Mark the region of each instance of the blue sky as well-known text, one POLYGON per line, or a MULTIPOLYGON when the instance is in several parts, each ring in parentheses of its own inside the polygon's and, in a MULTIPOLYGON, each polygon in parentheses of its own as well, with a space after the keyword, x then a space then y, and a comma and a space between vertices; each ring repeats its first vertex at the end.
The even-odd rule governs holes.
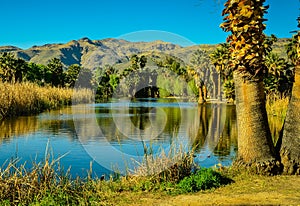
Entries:
MULTIPOLYGON (((184 45, 192 42, 198 44, 207 44, 224 42, 228 34, 224 32, 219 28, 219 24, 223 22, 221 14, 223 7, 224 0, 130 0, 126 1, 118 0, 75 0, 71 1, 57 0, 2 0, 0 3, 0 16, 1 20, 0 33, 0 45, 11 45, 26 48, 36 45, 42 45, 48 43, 65 43, 71 40, 75 40, 85 37, 95 40, 106 38, 116 38, 120 37, 135 41, 143 40, 144 41, 158 39, 179 43, 184 45)), ((296 19, 299 16, 300 0, 267 0, 266 4, 271 5, 266 16, 267 20, 267 34, 274 34, 279 37, 291 37, 290 31, 298 29, 296 19)))

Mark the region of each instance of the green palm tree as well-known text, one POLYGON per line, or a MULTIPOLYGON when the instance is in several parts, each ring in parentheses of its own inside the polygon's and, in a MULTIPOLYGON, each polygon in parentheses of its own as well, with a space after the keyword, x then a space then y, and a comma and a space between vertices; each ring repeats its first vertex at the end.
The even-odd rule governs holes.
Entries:
POLYGON ((198 49, 199 50, 196 50, 192 57, 191 62, 192 67, 190 68, 189 73, 194 79, 196 86, 197 87, 199 92, 199 96, 198 103, 200 103, 200 104, 205 102, 207 97, 207 78, 211 72, 210 69, 211 69, 210 60, 208 55, 206 51, 198 49))
POLYGON ((294 73, 293 69, 289 63, 283 58, 280 58, 279 55, 271 52, 266 56, 265 63, 266 67, 268 68, 268 72, 266 77, 264 78, 265 90, 267 94, 272 94, 279 95, 281 98, 290 94, 294 79, 294 73))
POLYGON ((221 25, 222 30, 232 33, 227 39, 230 44, 230 55, 231 59, 230 64, 234 72, 234 77, 236 96, 237 124, 238 124, 238 157, 235 163, 241 165, 253 167, 257 172, 266 173, 274 173, 279 169, 276 163, 276 155, 274 145, 272 141, 265 104, 265 96, 263 88, 263 74, 266 73, 266 68, 263 62, 267 52, 264 44, 266 37, 263 32, 265 28, 263 17, 268 7, 264 7, 265 0, 228 0, 225 4, 225 8, 223 11, 224 21, 221 25))
POLYGON ((218 82, 218 98, 221 102, 222 100, 222 92, 221 94, 222 88, 221 90, 222 84, 222 79, 224 83, 225 83, 230 75, 231 71, 230 70, 229 63, 230 57, 229 48, 229 44, 225 43, 224 43, 220 45, 210 54, 210 58, 216 69, 219 75, 218 82))

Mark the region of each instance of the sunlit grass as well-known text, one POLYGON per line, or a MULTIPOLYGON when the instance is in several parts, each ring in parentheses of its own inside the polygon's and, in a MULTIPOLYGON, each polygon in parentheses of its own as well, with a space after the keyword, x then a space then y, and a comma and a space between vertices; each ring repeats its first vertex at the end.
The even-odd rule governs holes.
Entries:
POLYGON ((281 130, 283 126, 286 115, 289 102, 289 98, 287 97, 281 97, 283 98, 273 95, 269 95, 271 96, 267 96, 266 107, 270 129, 272 132, 272 134, 274 142, 276 142, 279 136, 281 130))
POLYGON ((19 116, 36 114, 43 111, 50 109, 55 109, 60 107, 64 105, 70 105, 75 98, 77 102, 84 103, 91 102, 93 95, 92 91, 85 89, 78 89, 76 90, 64 88, 46 87, 41 87, 35 84, 31 83, 18 83, 16 84, 4 83, 0 82, 0 119, 8 117, 12 117, 19 116))
POLYGON ((283 121, 285 118, 289 101, 289 98, 287 97, 278 97, 274 95, 269 95, 271 96, 267 96, 266 107, 267 111, 269 116, 276 116, 282 119, 283 121))

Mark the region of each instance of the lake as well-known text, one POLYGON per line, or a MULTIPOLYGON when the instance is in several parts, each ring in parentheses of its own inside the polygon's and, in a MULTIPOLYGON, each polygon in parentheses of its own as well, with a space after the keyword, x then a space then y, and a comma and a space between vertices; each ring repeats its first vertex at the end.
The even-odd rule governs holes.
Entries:
POLYGON ((22 117, 0 121, 0 162, 3 166, 10 160, 19 158, 19 164, 25 163, 29 169, 33 162, 38 162, 43 160, 48 152, 53 159, 60 158, 60 165, 66 169, 71 168, 71 175, 87 176, 87 171, 92 167, 92 174, 99 176, 110 173, 112 169, 123 173, 138 166, 138 162, 142 162, 145 153, 160 156, 162 152, 167 153, 176 149, 189 151, 192 147, 195 151, 195 162, 203 167, 212 167, 218 164, 225 166, 230 165, 236 155, 237 147, 237 136, 235 106, 223 104, 209 103, 203 105, 179 99, 159 99, 149 98, 132 100, 128 99, 114 100, 105 103, 70 106, 62 109, 42 113, 36 116, 22 117))

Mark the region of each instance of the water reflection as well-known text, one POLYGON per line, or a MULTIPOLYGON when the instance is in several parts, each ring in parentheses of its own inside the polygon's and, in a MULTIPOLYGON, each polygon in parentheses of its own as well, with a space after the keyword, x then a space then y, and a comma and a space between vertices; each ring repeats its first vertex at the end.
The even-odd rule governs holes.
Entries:
POLYGON ((7 139, 8 139, 14 136, 18 136, 29 133, 34 132, 38 129, 38 121, 36 116, 31 116, 27 117, 20 117, 13 119, 8 119, 4 121, 0 121, 0 140, 7 139))
MULTIPOLYGON (((168 148, 174 142, 182 144, 187 148, 195 148, 199 164, 205 166, 212 166, 220 162, 224 164, 230 164, 235 155, 237 139, 235 107, 223 104, 206 104, 198 106, 197 104, 174 99, 140 99, 138 100, 121 100, 91 105, 81 105, 43 113, 37 116, 16 118, 12 120, 5 120, 0 123, 0 151, 3 155, 1 161, 5 158, 9 159, 12 153, 6 152, 14 149, 13 144, 22 144, 22 150, 18 152, 24 159, 32 157, 38 153, 43 157, 48 138, 52 141, 55 153, 63 154, 70 153, 62 159, 67 169, 71 164, 73 170, 88 169, 90 160, 94 160, 101 165, 105 163, 110 170, 114 163, 119 165, 124 164, 124 155, 129 157, 126 161, 142 157, 145 151, 144 146, 152 147, 154 153, 161 151, 161 148, 168 148)), ((103 173, 104 169, 98 166, 97 173, 103 173)))

